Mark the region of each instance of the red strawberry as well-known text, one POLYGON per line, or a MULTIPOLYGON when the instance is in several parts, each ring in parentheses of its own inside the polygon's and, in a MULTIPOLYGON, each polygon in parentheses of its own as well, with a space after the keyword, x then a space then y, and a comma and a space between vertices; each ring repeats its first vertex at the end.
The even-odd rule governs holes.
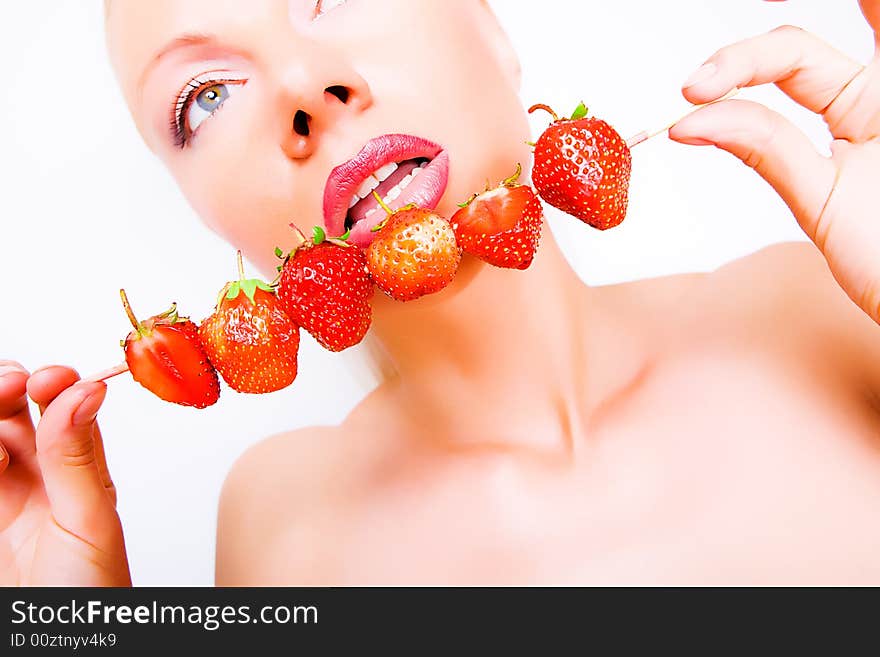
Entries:
POLYGON ((120 290, 123 305, 134 329, 122 343, 128 367, 134 380, 164 400, 182 405, 204 408, 215 403, 219 397, 219 383, 217 374, 204 351, 198 337, 198 327, 187 318, 178 316, 175 304, 166 312, 141 322, 135 317, 124 290, 120 290))
POLYGON ((367 265, 369 272, 377 286, 397 301, 408 301, 439 291, 451 282, 457 270, 461 256, 461 250, 456 242, 453 229, 445 219, 429 210, 409 205, 392 212, 385 206, 389 216, 374 229, 379 232, 367 248, 367 265))
POLYGON ((239 392, 256 394, 273 392, 289 386, 297 376, 297 358, 299 343, 299 328, 281 308, 273 288, 260 279, 244 279, 239 251, 239 280, 227 284, 220 294, 215 312, 203 321, 199 329, 199 337, 210 360, 230 387, 239 392))
POLYGON ((570 119, 560 119, 548 106, 539 104, 529 108, 529 114, 539 108, 548 111, 555 120, 541 135, 535 145, 532 179, 537 192, 546 202, 600 230, 604 230, 620 224, 626 215, 631 167, 631 153, 625 141, 609 124, 592 117, 585 118, 587 111, 583 104, 579 105, 570 119))
MULTIPOLYGON (((365 257, 360 249, 339 239, 327 239, 321 229, 316 227, 314 240, 306 240, 287 256, 282 267, 277 293, 283 309, 299 325, 311 334, 322 346, 331 351, 341 351, 360 342, 370 327, 372 316, 370 302, 373 292, 373 285, 367 272, 365 257)), ((281 255, 280 249, 276 249, 276 254, 281 255)))
POLYGON ((454 214, 450 221, 458 243, 464 252, 474 255, 493 265, 500 267, 525 269, 531 264, 540 239, 543 211, 540 200, 529 186, 515 184, 522 170, 518 164, 514 175, 504 180, 497 188, 475 195, 454 214))

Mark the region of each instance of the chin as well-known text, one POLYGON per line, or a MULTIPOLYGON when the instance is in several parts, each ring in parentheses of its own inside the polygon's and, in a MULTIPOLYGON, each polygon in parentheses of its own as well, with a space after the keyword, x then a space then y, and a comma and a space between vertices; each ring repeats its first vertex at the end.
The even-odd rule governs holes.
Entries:
MULTIPOLYGON (((377 289, 372 301, 373 308, 379 313, 386 308, 399 308, 409 307, 416 309, 434 308, 446 304, 451 304, 460 300, 464 294, 474 283, 477 276, 491 266, 477 258, 468 254, 463 254, 460 264, 455 277, 448 286, 438 292, 426 295, 414 300, 404 302, 394 300, 377 289)), ((506 270, 497 269, 498 273, 506 270)))

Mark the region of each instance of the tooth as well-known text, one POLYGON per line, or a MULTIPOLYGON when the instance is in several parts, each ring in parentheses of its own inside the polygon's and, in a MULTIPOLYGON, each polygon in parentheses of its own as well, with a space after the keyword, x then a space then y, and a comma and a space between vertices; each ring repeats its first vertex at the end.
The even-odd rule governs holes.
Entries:
POLYGON ((369 195, 371 191, 377 187, 379 183, 377 179, 370 175, 361 185, 358 189, 356 193, 359 198, 362 199, 369 195))
POLYGON ((386 196, 383 200, 387 203, 396 199, 400 196, 401 192, 401 188, 398 186, 394 186, 388 191, 386 196))
POLYGON ((399 187, 401 190, 405 188, 411 181, 413 177, 412 175, 407 175, 402 179, 398 182, 397 187, 399 187))
POLYGON ((415 167, 410 174, 410 177, 413 178, 417 177, 422 171, 422 167, 415 167))
POLYGON ((355 204, 359 202, 360 198, 356 195, 354 196, 353 196, 349 204, 349 209, 353 207, 355 204))
POLYGON ((424 162, 420 163, 418 168, 424 168, 427 166, 428 162, 424 162))
POLYGON ((373 175, 380 181, 384 181, 386 179, 398 168, 397 164, 392 162, 392 163, 387 164, 375 171, 373 175))
POLYGON ((371 209, 364 215, 363 219, 367 219, 369 217, 375 212, 376 212, 376 209, 371 209))

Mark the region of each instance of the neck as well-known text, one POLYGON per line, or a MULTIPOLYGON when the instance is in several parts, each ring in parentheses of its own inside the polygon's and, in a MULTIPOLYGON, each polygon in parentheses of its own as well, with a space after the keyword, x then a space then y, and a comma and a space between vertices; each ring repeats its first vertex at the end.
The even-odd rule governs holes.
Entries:
POLYGON ((534 263, 525 271, 494 268, 466 256, 453 284, 439 293, 405 304, 383 298, 376 304, 373 329, 399 374, 394 386, 404 414, 411 409, 419 427, 441 427, 443 434, 460 442, 514 442, 555 446, 570 444, 578 430, 588 368, 586 342, 591 314, 591 292, 571 269, 546 226, 534 263))

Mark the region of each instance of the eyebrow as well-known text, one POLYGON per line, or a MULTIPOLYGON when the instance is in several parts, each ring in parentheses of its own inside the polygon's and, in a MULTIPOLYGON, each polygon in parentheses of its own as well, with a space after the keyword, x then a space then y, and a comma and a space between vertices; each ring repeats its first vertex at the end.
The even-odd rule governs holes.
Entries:
POLYGON ((153 55, 145 66, 141 75, 139 82, 139 87, 142 86, 150 70, 162 59, 173 51, 200 46, 214 45, 218 43, 217 37, 210 34, 191 32, 193 33, 185 33, 174 38, 168 42, 153 55))
POLYGON ((150 61, 152 64, 163 58, 172 51, 182 48, 215 44, 217 39, 212 35, 201 33, 185 33, 171 40, 156 53, 150 61))

